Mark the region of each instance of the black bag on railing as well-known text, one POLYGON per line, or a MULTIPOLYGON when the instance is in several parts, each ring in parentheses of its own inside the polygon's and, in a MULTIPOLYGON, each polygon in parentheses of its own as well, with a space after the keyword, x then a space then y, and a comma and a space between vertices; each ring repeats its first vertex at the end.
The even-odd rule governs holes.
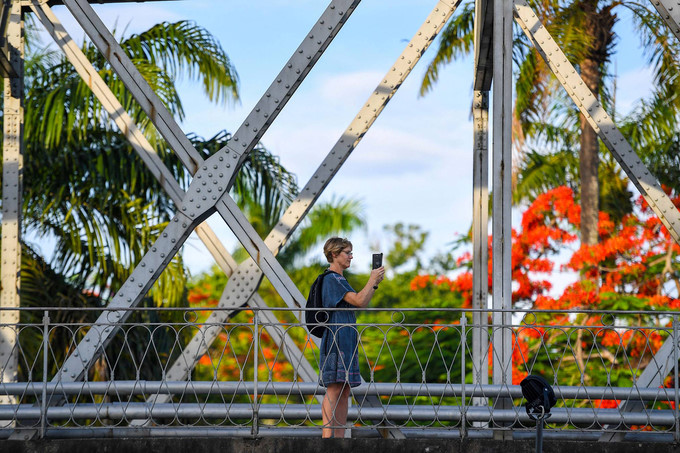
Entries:
POLYGON ((326 276, 334 271, 328 269, 318 276, 311 286, 307 301, 306 308, 310 309, 305 312, 305 322, 310 333, 315 336, 321 338, 326 327, 325 326, 329 319, 329 313, 323 309, 322 290, 323 281, 326 276))

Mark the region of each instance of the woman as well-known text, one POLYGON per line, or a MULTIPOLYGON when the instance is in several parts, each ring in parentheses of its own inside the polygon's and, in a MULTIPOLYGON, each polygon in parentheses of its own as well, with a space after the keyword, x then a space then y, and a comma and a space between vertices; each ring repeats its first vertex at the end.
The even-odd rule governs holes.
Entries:
MULTIPOLYGON (((350 387, 358 386, 361 382, 358 360, 358 337, 355 325, 356 316, 354 311, 330 311, 329 325, 322 338, 320 350, 320 385, 326 387, 326 393, 322 405, 323 427, 323 437, 344 437, 350 391, 350 387)), ((351 242, 346 239, 334 237, 327 240, 324 246, 324 255, 330 264, 329 268, 332 272, 324 278, 322 289, 322 297, 324 308, 363 308, 367 306, 377 287, 384 277, 384 267, 373 270, 364 288, 357 294, 343 276, 343 271, 350 267, 353 256, 351 242)))

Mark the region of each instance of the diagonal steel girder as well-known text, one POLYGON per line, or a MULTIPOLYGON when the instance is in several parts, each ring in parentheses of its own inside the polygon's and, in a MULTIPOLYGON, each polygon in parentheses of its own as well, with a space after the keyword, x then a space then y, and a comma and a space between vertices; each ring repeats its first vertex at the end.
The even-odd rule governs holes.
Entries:
POLYGON ((680 5, 677 1, 663 0, 650 0, 652 4, 658 12, 673 34, 680 40, 680 5))
MULTIPOLYGON (((250 241, 243 246, 257 257, 259 263, 284 299, 291 301, 303 298, 268 250, 227 194, 228 184, 232 177, 240 154, 227 148, 222 150, 203 163, 202 170, 198 172, 181 205, 185 213, 179 212, 123 286, 110 306, 110 310, 104 312, 55 377, 53 381, 69 381, 81 378, 96 356, 112 337, 118 327, 110 321, 121 322, 130 313, 119 309, 131 307, 138 302, 183 243, 195 224, 219 207, 222 215, 228 217, 228 222, 241 241, 250 241), (200 203, 208 202, 202 210, 200 203)), ((358 3, 358 1, 332 1, 310 34, 310 38, 317 36, 316 40, 305 41, 273 85, 277 89, 271 89, 262 99, 255 109, 263 119, 255 124, 262 134, 291 95, 358 3), (305 59, 304 50, 310 51, 314 58, 305 59)), ((134 82, 145 83, 133 67, 126 68, 139 77, 134 82)), ((124 62, 126 58, 123 53, 113 53, 114 58, 124 62)), ((155 97, 152 92, 143 94, 146 101, 155 97)), ((246 132, 234 134, 247 138, 253 135, 246 132)), ((238 131, 244 131, 249 127, 248 120, 238 131)), ((169 131, 179 135, 181 129, 169 131)), ((244 154, 253 148, 245 146, 244 154)))
MULTIPOLYGON (((67 5, 93 41, 107 58, 114 69, 192 174, 201 166, 182 201, 181 209, 141 261, 104 312, 68 358, 53 380, 57 382, 81 379, 94 360, 113 337, 118 328, 117 324, 124 321, 130 313, 125 309, 136 305, 147 292, 195 227, 217 209, 247 251, 254 257, 283 299, 291 303, 303 302, 303 297, 228 194, 236 170, 280 111, 361 0, 333 0, 271 86, 232 138, 236 143, 241 139, 241 152, 228 145, 203 162, 200 157, 167 110, 86 1, 66 0, 67 5)), ((37 429, 13 433, 12 438, 29 438, 37 434, 37 429)))
MULTIPOLYGON (((281 220, 267 238, 266 245, 275 256, 294 232, 323 191, 398 89, 460 3, 460 1, 439 1, 419 30, 376 88, 305 186, 298 197, 285 212, 281 220)), ((165 375, 168 380, 185 380, 201 356, 206 353, 219 332, 210 326, 217 325, 226 321, 233 311, 222 310, 213 312, 179 357, 171 366, 165 375)), ((254 265, 253 259, 249 259, 240 264, 233 277, 229 280, 218 304, 219 308, 239 308, 249 300, 262 309, 264 303, 257 295, 256 291, 263 275, 254 265)), ((304 363, 311 368, 300 350, 286 345, 285 354, 296 363, 304 363)), ((156 403, 167 402, 170 398, 169 394, 151 396, 148 400, 156 403)), ((317 378, 315 371, 312 379, 307 378, 308 372, 300 373, 303 379, 313 380, 317 378)))
MULTIPOLYGON (((669 231, 676 242, 680 242, 680 214, 655 178, 645 166, 592 93, 587 87, 559 47, 528 4, 523 0, 515 0, 515 16, 518 23, 582 113, 637 188, 669 231)), ((678 345, 678 340, 673 334, 664 343, 636 381, 636 387, 657 387, 662 385, 665 378, 674 366, 673 362, 678 345)), ((619 407, 620 411, 628 412, 643 409, 639 402, 623 402, 619 407)), ((601 441, 621 440, 625 433, 606 432, 600 437, 601 441)))

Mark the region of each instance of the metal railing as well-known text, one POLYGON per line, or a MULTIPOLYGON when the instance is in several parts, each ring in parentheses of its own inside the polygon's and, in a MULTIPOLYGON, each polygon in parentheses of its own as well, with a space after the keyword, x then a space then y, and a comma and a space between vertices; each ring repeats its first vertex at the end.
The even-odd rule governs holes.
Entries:
MULTIPOLYGON (((498 431, 512 431, 516 438, 529 436, 536 427, 524 410, 519 381, 528 374, 541 374, 553 385, 558 401, 546 425, 545 437, 596 438, 606 432, 637 439, 679 441, 678 347, 661 348, 666 341, 677 347, 677 314, 662 312, 513 312, 513 326, 483 326, 471 324, 472 310, 446 309, 360 310, 357 324, 345 328, 356 329, 359 342, 356 350, 364 383, 351 389, 352 402, 347 417, 353 436, 372 436, 388 426, 410 436, 434 436, 487 437, 498 431), (504 364, 505 384, 488 384, 495 330, 512 330, 512 363, 504 364), (471 355, 474 329, 487 333, 490 347, 487 355, 475 363, 471 355), (660 385, 643 384, 642 373, 653 374, 660 385), (495 402, 512 400, 510 408, 495 402)), ((320 403, 326 390, 315 380, 303 379, 302 368, 319 370, 319 350, 299 321, 300 311, 244 308, 227 323, 211 326, 204 323, 212 309, 134 309, 126 322, 109 324, 118 332, 92 364, 82 382, 64 382, 59 371, 68 356, 78 353, 79 342, 91 328, 98 312, 93 309, 21 309, 21 323, 0 326, 0 336, 10 332, 19 338, 12 354, 20 361, 18 382, 0 382, 0 394, 10 404, 0 404, 0 438, 20 429, 37 429, 44 437, 80 437, 123 432, 127 435, 218 435, 251 436, 284 435, 319 436, 322 425, 320 403), (190 373, 187 381, 168 380, 166 373, 176 360, 183 360, 190 373), (212 344, 201 337, 207 326, 220 330, 212 344)), ((0 357, 1 368, 11 358, 0 357)))

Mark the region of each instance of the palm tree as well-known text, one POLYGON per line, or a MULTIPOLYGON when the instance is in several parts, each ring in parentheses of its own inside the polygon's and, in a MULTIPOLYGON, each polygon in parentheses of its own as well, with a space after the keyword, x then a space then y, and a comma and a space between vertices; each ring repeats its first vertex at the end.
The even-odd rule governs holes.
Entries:
MULTIPOLYGON (((50 259, 44 257, 38 247, 23 243, 22 306, 102 306, 124 281, 170 219, 174 210, 172 201, 121 134, 111 128, 106 114, 97 100, 66 59, 46 47, 29 53, 26 63, 25 171, 23 201, 23 230, 39 238, 52 238, 57 245, 50 259)), ((172 113, 181 119, 185 115, 175 83, 184 76, 201 83, 209 100, 225 104, 238 101, 238 77, 222 47, 208 32, 194 24, 184 21, 156 25, 146 32, 124 39, 120 44, 172 113)), ((264 202, 266 207, 260 214, 265 218, 276 217, 297 193, 295 178, 281 166, 272 154, 261 146, 253 151, 238 174, 233 194, 243 208, 264 202)), ((92 44, 85 43, 82 49, 184 188, 190 184, 190 175, 170 149, 92 44)), ((142 305, 185 305, 188 273, 179 254, 165 270, 142 305)), ((205 159, 225 144, 231 135, 223 132, 210 139, 189 136, 205 159)), ((63 337, 49 339, 56 357, 67 353, 69 342, 78 339, 63 337)), ((61 313, 73 322, 93 320, 94 312, 79 313, 70 311, 61 313)), ((20 340, 27 357, 32 342, 28 331, 20 340)), ((23 322, 38 321, 27 312, 22 312, 23 322)), ((119 337, 108 347, 115 350, 119 337)), ((27 373, 28 367, 21 365, 20 372, 27 373)))
MULTIPOLYGON (((653 67, 656 88, 646 106, 664 104, 664 121, 654 122, 654 115, 643 116, 649 136, 661 137, 666 142, 670 140, 668 132, 675 130, 680 103, 677 94, 680 62, 677 58, 678 44, 655 11, 641 4, 629 1, 576 0, 569 2, 551 0, 542 2, 530 1, 532 6, 569 59, 579 70, 584 82, 606 107, 613 109, 612 93, 608 90, 609 64, 615 52, 616 36, 614 29, 617 19, 616 8, 628 9, 632 20, 632 26, 640 38, 643 49, 653 67)), ((598 175, 600 147, 597 136, 563 93, 543 61, 524 35, 516 32, 513 56, 517 69, 515 115, 515 141, 520 149, 533 148, 541 154, 551 154, 564 164, 563 152, 578 153, 581 208, 581 243, 594 244, 598 239, 597 233, 598 205, 602 195, 598 175)), ((461 13, 454 17, 443 32, 437 53, 427 70, 420 89, 423 94, 432 88, 442 67, 458 56, 469 53, 472 49, 473 17, 474 8, 471 2, 460 8, 461 13)), ((577 162, 571 159, 570 166, 577 162)), ((617 187, 626 187, 621 182, 617 187)))

